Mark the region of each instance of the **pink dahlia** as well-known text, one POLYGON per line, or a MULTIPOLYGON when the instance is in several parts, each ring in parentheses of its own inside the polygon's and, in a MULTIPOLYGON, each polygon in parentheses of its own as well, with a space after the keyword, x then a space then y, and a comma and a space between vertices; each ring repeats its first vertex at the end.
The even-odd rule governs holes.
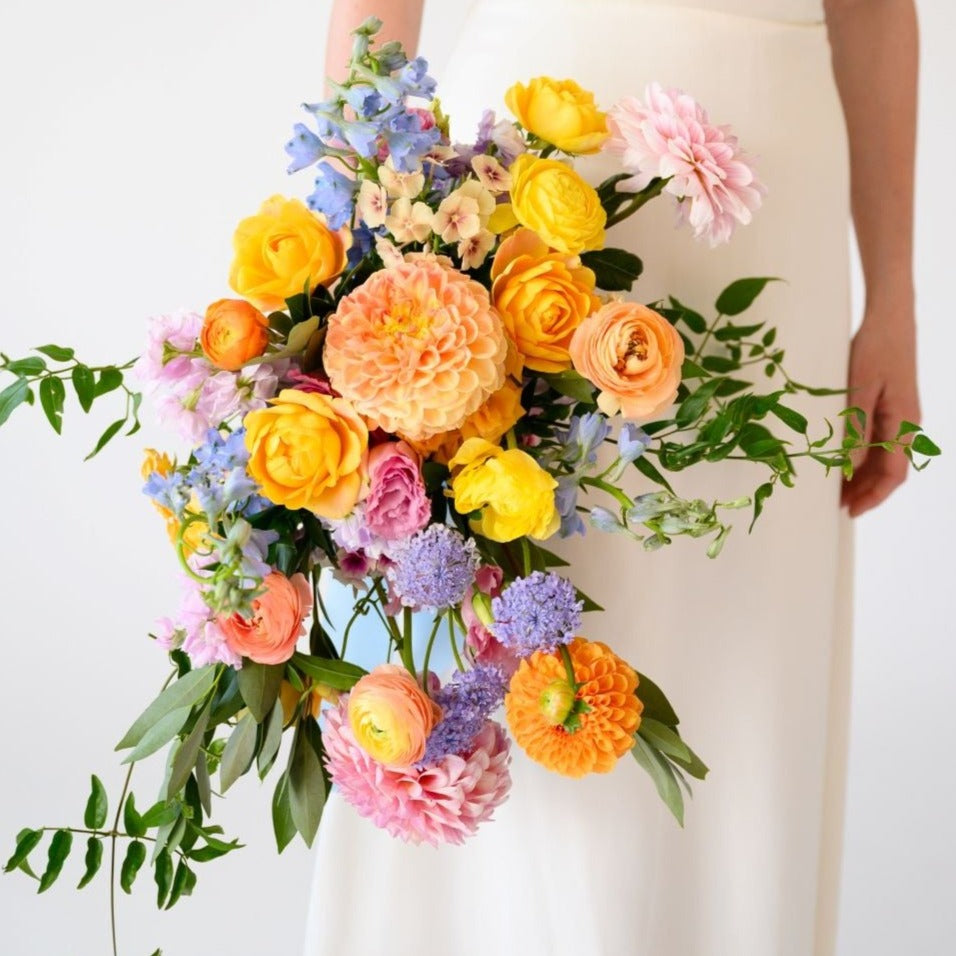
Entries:
POLYGON ((707 237, 712 246, 728 240, 736 223, 749 224, 754 211, 760 206, 765 189, 757 179, 750 158, 740 150, 737 138, 728 127, 712 125, 703 107, 692 97, 678 90, 665 90, 656 83, 647 88, 644 103, 633 96, 622 99, 607 113, 611 135, 606 148, 622 155, 624 169, 634 175, 620 185, 623 190, 642 191, 654 177, 668 179, 665 191, 679 198, 679 216, 693 228, 695 238, 707 237))
POLYGON ((486 288, 432 256, 423 256, 374 273, 367 281, 342 299, 335 314, 330 317, 324 351, 325 366, 333 388, 375 427, 416 442, 458 427, 504 384, 507 342, 502 322, 492 307, 486 288))
POLYGON ((487 721, 477 736, 470 751, 463 756, 448 755, 429 767, 387 767, 373 759, 356 742, 348 722, 347 697, 326 712, 323 736, 326 752, 326 767, 345 800, 377 826, 409 843, 437 845, 443 842, 460 844, 477 830, 478 825, 492 817, 494 809, 505 800, 511 787, 509 742, 502 727, 494 721, 487 721))

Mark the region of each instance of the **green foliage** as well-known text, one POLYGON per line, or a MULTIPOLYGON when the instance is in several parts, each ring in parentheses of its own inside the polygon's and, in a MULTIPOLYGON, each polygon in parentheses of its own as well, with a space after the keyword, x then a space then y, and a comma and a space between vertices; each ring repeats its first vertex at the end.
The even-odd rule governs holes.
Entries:
POLYGON ((38 892, 43 893, 56 881, 62 872, 63 866, 71 851, 73 840, 73 835, 68 829, 59 829, 54 834, 49 846, 47 866, 40 879, 38 892))
POLYGON ((94 836, 90 836, 87 841, 87 849, 85 857, 85 868, 83 876, 77 886, 77 889, 82 889, 91 882, 99 870, 103 861, 104 846, 101 838, 94 836))
POLYGON ((257 722, 262 721, 271 710, 278 696, 284 672, 284 665, 266 665, 244 659, 242 668, 238 671, 238 685, 243 700, 257 722))
POLYGON ((105 824, 108 812, 108 798, 104 787, 101 781, 96 775, 91 775, 91 791, 84 814, 84 824, 91 829, 99 829, 105 824))
POLYGON ((643 263, 639 257, 622 249, 606 248, 605 249, 583 253, 580 258, 583 264, 594 272, 597 287, 608 292, 630 291, 634 282, 642 275, 643 263))
POLYGON ((146 860, 147 853, 145 844, 139 840, 134 840, 128 844, 126 855, 121 866, 120 881, 121 889, 127 894, 131 893, 133 884, 143 864, 146 860))
POLYGON ((245 714, 232 731, 223 753, 220 768, 220 791, 225 793, 234 782, 248 770, 256 751, 256 743, 258 724, 251 710, 245 714))
POLYGON ((305 717, 297 726, 290 753, 287 771, 289 812, 296 829, 307 845, 311 846, 320 822, 328 790, 330 786, 322 759, 322 740, 317 724, 309 717, 305 717))

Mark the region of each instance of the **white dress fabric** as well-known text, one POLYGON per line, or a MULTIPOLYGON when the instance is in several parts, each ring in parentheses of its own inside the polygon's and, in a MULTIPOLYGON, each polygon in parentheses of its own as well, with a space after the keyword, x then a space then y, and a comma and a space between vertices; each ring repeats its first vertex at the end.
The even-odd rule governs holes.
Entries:
MULTIPOLYGON (((805 463, 794 491, 778 490, 749 538, 749 514, 740 513, 721 557, 709 561, 700 542, 682 538, 660 552, 645 555, 632 541, 596 532, 563 543, 576 583, 607 609, 585 618, 585 636, 603 640, 663 687, 680 715, 682 733, 712 769, 687 806, 684 831, 671 818, 644 772, 626 756, 611 774, 570 781, 536 766, 515 747, 512 796, 464 847, 411 847, 389 838, 333 795, 320 830, 305 954, 314 956, 830 956, 835 946, 849 693, 851 555, 849 525, 838 508, 839 476, 805 463)), ((713 0, 692 5, 624 0, 477 0, 441 83, 442 106, 452 115, 457 139, 467 139, 485 106, 502 109, 503 91, 514 81, 542 74, 575 78, 606 106, 654 81, 688 90, 704 104, 714 122, 732 124, 770 191, 752 223, 715 251, 674 226, 675 211, 663 197, 609 234, 608 243, 637 251, 646 265, 633 296, 647 303, 669 293, 707 315, 720 289, 739 276, 777 275, 750 314, 778 326, 789 373, 799 381, 835 385, 845 380, 849 336, 847 160, 844 127, 832 79, 820 4, 811 0, 713 0)), ((677 474, 673 484, 686 497, 727 500, 752 491, 763 478, 758 468, 730 462, 677 474)), ((843 407, 837 398, 793 401, 817 424, 843 407)), ((595 182, 612 170, 610 161, 598 158, 578 166, 595 182)))

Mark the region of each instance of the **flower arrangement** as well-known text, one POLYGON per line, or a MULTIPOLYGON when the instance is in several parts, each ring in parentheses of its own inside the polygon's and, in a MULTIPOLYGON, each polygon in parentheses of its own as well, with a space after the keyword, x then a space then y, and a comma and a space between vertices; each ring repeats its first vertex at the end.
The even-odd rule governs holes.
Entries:
MULTIPOLYGON (((814 437, 810 422, 786 402, 794 393, 824 394, 787 376, 772 326, 736 322, 772 279, 745 277, 726 286, 710 320, 674 298, 643 305, 625 298, 642 271, 635 253, 609 246, 609 230, 659 195, 670 196, 696 237, 722 243, 759 208, 764 190, 734 136, 688 95, 655 87, 604 112, 577 82, 540 77, 512 87, 505 98, 516 122, 485 113, 474 143, 453 142, 424 60, 409 60, 398 44, 373 45, 380 23, 372 19, 356 30, 349 74, 286 144, 293 172, 315 165, 315 188, 305 202, 274 196, 237 226, 229 282, 237 297, 151 320, 145 352, 134 364, 88 367, 68 348, 49 344, 23 360, 0 359, 15 380, 0 393, 0 422, 36 395, 51 426, 60 432, 68 381, 84 410, 111 392, 125 396, 126 414, 108 427, 90 454, 96 454, 123 428, 136 432, 141 395, 126 384, 135 373, 161 420, 188 445, 182 456, 149 451, 142 470, 146 490, 165 522, 184 583, 180 608, 156 624, 152 637, 171 660, 169 680, 117 744, 130 766, 168 746, 167 775, 159 797, 140 813, 127 777, 114 827, 106 828, 107 793, 94 775, 82 831, 68 827, 23 830, 6 868, 31 872, 30 855, 53 829, 40 891, 57 880, 77 831, 87 835, 85 886, 121 840, 127 843, 119 883, 128 892, 145 861, 148 837, 161 907, 192 893, 197 866, 237 848, 212 822, 214 774, 222 794, 244 774, 277 772, 271 813, 280 852, 298 833, 311 844, 331 786, 375 825, 412 843, 461 843, 489 820, 509 795, 511 742, 545 767, 570 777, 611 770, 626 753, 636 758, 681 823, 688 777, 703 779, 708 769, 682 738, 675 710, 652 680, 587 633, 586 617, 601 609, 575 587, 547 540, 587 533, 622 533, 650 552, 682 536, 707 539, 707 555, 717 557, 730 531, 725 512, 752 506, 754 522, 773 491, 793 485, 799 457, 852 474, 852 453, 866 445, 861 411, 844 412, 845 437, 814 437), (684 500, 666 475, 731 457, 749 460, 763 476, 755 491, 731 501, 684 500), (354 621, 371 615, 383 626, 383 663, 368 672, 348 660, 347 638, 354 621), (352 619, 332 622, 322 602, 322 580, 330 575, 353 586, 352 619), (619 156, 620 172, 594 187, 575 170, 573 157, 601 151, 619 156), (424 658, 416 661, 410 632, 416 611, 434 619, 424 658), (443 676, 429 668, 436 641, 447 639, 458 668, 443 676), (749 366, 763 367, 770 391, 742 377, 749 366)), ((887 449, 931 457, 939 451, 918 426, 904 422, 887 449)))

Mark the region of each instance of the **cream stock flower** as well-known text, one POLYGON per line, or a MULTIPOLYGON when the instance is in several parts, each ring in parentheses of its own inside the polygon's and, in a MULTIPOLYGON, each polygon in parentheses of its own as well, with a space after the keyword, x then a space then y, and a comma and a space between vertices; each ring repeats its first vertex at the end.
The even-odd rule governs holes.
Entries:
POLYGON ((425 242, 433 231, 434 214, 429 206, 423 202, 412 203, 410 199, 403 197, 394 202, 388 215, 384 221, 384 225, 398 243, 419 242, 425 242))
POLYGON ((471 161, 472 168, 476 174, 481 185, 492 193, 505 192, 511 188, 511 178, 510 174, 497 159, 489 155, 483 154, 474 157, 471 161))
POLYGON ((356 211, 359 217, 368 226, 374 229, 384 224, 387 213, 387 193, 385 188, 369 180, 364 180, 360 187, 356 204, 356 211))
POLYGON ((496 239, 495 235, 487 229, 482 229, 473 236, 460 242, 458 248, 458 254, 461 260, 462 268, 466 270, 478 268, 483 262, 495 243, 496 239))
POLYGON ((378 174, 379 181, 385 189, 389 197, 396 199, 400 198, 413 199, 419 195, 424 187, 425 177, 421 170, 410 172, 400 172, 395 169, 390 156, 383 165, 379 167, 378 174))

